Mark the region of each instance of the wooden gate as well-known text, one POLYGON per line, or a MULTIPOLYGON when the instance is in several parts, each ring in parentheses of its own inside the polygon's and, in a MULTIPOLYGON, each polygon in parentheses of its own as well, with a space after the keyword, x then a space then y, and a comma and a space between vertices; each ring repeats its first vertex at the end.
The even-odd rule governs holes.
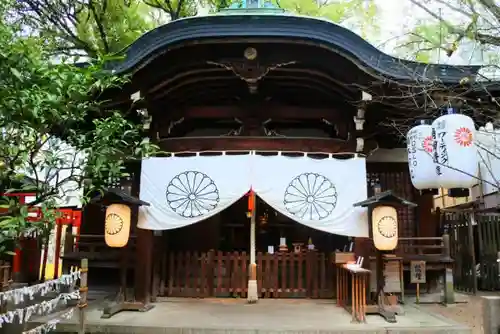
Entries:
POLYGON ((443 213, 444 226, 450 237, 450 254, 454 261, 453 268, 454 282, 455 290, 468 293, 477 293, 477 276, 475 258, 475 251, 473 227, 473 221, 470 213, 452 212, 443 213))
MULTIPOLYGON (((162 261, 166 266, 165 270, 161 270, 163 277, 157 282, 165 282, 166 286, 156 290, 168 296, 204 298, 209 296, 222 297, 238 297, 245 298, 247 294, 249 254, 242 252, 212 252, 205 253, 189 252, 170 253, 167 260, 162 261)), ((299 253, 257 254, 257 275, 259 296, 263 298, 299 298, 303 297, 316 298, 334 298, 334 265, 329 255, 318 252, 299 253)))
POLYGON ((478 246, 478 261, 477 272, 479 287, 482 290, 500 290, 500 281, 499 264, 496 260, 499 258, 500 246, 500 215, 495 213, 496 214, 476 214, 475 219, 477 232, 478 246))

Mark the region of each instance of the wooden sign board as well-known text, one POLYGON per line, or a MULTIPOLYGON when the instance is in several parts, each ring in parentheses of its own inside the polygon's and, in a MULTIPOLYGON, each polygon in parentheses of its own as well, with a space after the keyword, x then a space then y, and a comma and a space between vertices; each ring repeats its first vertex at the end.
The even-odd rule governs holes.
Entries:
POLYGON ((411 277, 411 283, 415 283, 420 284, 426 283, 426 262, 424 261, 411 261, 410 265, 411 277))

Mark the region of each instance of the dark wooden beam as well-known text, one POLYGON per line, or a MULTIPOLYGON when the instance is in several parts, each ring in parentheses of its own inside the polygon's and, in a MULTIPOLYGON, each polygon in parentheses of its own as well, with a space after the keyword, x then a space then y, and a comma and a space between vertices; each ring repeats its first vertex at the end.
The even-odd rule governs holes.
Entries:
MULTIPOLYGON (((151 294, 151 287, 153 264, 153 248, 154 240, 153 231, 142 229, 137 227, 139 217, 138 208, 136 207, 133 212, 133 220, 135 228, 136 240, 136 244, 135 279, 135 284, 134 288, 135 296, 135 301, 139 302, 145 305, 145 310, 150 308, 151 294)), ((140 180, 141 166, 139 165, 134 169, 133 177, 132 194, 138 197, 140 192, 140 180)))
POLYGON ((135 281, 135 300, 144 304, 149 304, 151 300, 151 286, 153 266, 153 246, 154 242, 153 231, 137 228, 136 234, 137 236, 137 246, 136 254, 137 258, 136 262, 135 281))
MULTIPOLYGON (((328 153, 352 153, 356 152, 356 141, 345 141, 337 139, 320 138, 260 137, 236 137, 191 137, 164 139, 158 143, 162 150, 169 153, 184 152, 234 151, 270 151, 293 152, 328 153)), ((371 141, 365 141, 365 150, 368 151, 376 147, 376 143, 371 141)))
MULTIPOLYGON (((235 106, 197 106, 180 109, 175 112, 175 118, 183 117, 187 119, 192 118, 209 118, 218 119, 239 117, 258 116, 267 119, 326 119, 330 121, 334 121, 339 120, 343 116, 340 110, 333 108, 309 108, 290 106, 280 106, 264 105, 256 110, 250 110, 246 108, 235 106)), ((161 117, 161 111, 160 111, 158 116, 161 117)))

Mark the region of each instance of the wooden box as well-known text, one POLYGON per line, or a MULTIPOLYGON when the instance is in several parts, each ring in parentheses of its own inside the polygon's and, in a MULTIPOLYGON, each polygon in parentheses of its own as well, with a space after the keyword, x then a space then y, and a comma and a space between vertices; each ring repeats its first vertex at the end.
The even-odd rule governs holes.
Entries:
MULTIPOLYGON (((385 283, 384 291, 387 293, 401 293, 401 284, 401 272, 401 261, 397 259, 392 259, 392 257, 386 257, 384 260, 384 270, 383 268, 385 283)), ((370 258, 370 269, 372 272, 370 279, 370 286, 372 292, 376 292, 377 288, 376 283, 376 273, 377 271, 375 258, 370 258)))
POLYGON ((352 252, 335 252, 334 255, 334 263, 339 264, 344 264, 348 262, 352 262, 356 261, 355 256, 356 255, 352 252))

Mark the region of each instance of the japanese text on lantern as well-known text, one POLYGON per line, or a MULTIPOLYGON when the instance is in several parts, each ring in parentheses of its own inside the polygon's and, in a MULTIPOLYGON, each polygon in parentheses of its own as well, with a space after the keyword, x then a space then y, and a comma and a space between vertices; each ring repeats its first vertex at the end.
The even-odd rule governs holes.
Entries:
POLYGON ((408 157, 410 169, 410 175, 412 179, 415 177, 414 173, 414 169, 418 166, 417 155, 416 157, 417 147, 417 143, 416 145, 417 138, 421 137, 421 133, 414 130, 410 131, 408 141, 409 139, 408 153, 408 157))
MULTIPOLYGON (((433 143, 433 145, 432 143, 434 155, 433 153, 433 159, 435 163, 438 161, 438 157, 437 146, 438 145, 436 135, 436 131, 434 127, 433 127, 431 131, 433 143)), ((441 175, 442 173, 439 165, 436 165, 436 171, 437 175, 441 175)))
POLYGON ((443 119, 442 121, 437 122, 436 130, 433 126, 432 133, 433 139, 434 141, 433 145, 434 151, 434 157, 436 165, 436 175, 442 175, 442 165, 446 166, 448 163, 448 156, 447 145, 445 139, 447 133, 446 128, 446 123, 443 119), (437 151, 439 147, 439 152, 437 151))

